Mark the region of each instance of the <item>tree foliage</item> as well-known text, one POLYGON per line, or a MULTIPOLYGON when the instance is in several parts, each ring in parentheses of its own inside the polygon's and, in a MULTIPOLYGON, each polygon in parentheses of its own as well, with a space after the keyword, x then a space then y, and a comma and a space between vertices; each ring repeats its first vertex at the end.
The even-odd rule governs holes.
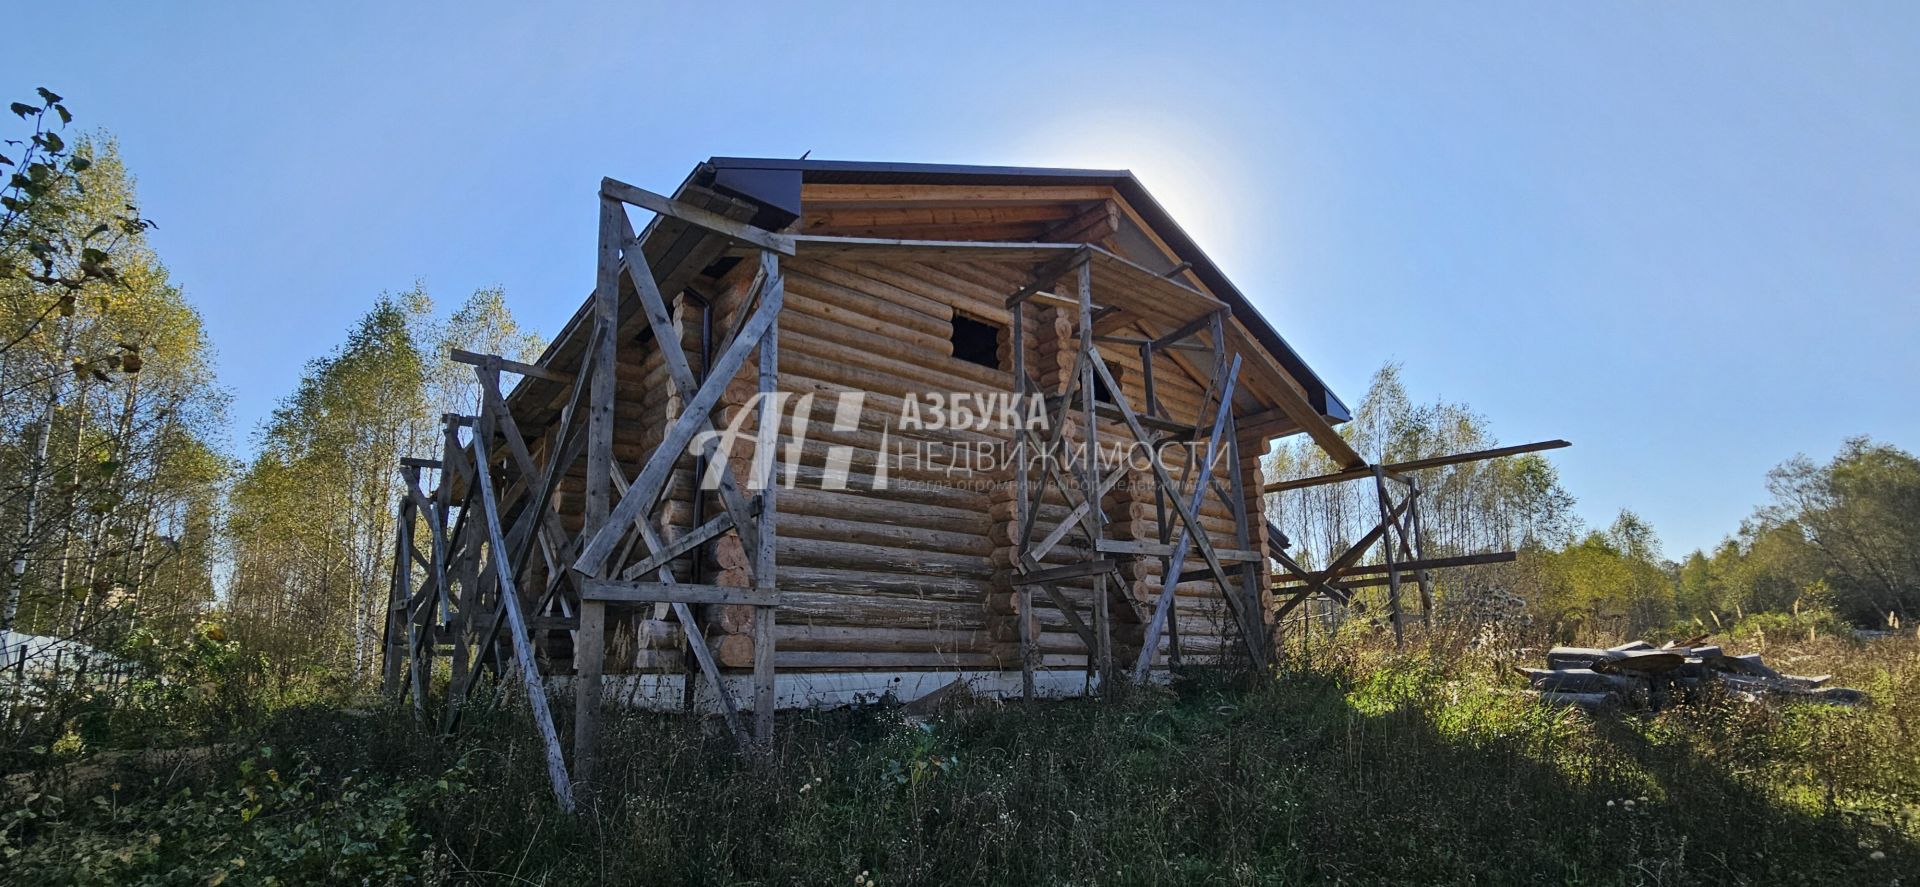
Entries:
MULTIPOLYGON (((60 135, 71 116, 59 97, 42 89, 40 104, 16 103, 12 109, 33 127, 0 162, 14 169, 0 202, 0 543, 7 546, 2 653, 17 683, 52 666, 68 688, 88 687, 87 674, 134 660, 128 645, 189 636, 215 592, 220 493, 229 466, 222 454, 226 398, 214 379, 211 350, 200 316, 173 284, 144 237, 151 226, 136 212, 134 187, 110 138, 60 135), (40 662, 31 655, 36 644, 60 661, 40 662), (57 648, 27 636, 59 639, 57 648)), ((29 745, 83 714, 86 698, 56 693, 37 708, 11 707, 16 739, 29 745)))
POLYGON ((516 324, 499 289, 477 290, 443 320, 436 317, 428 293, 418 286, 404 293, 381 297, 333 353, 309 363, 297 390, 283 401, 258 433, 256 455, 234 484, 228 532, 234 549, 228 608, 238 637, 250 647, 270 651, 285 668, 322 665, 343 676, 368 677, 378 666, 388 581, 393 564, 396 504, 405 491, 397 468, 401 457, 439 458, 441 413, 473 414, 479 394, 472 367, 448 358, 454 348, 531 360, 544 345, 516 324))
POLYGON ((1695 551, 1680 568, 1678 579, 1686 608, 1693 614, 1786 610, 1798 603, 1831 606, 1843 617, 1862 626, 1912 619, 1920 610, 1920 459, 1897 447, 1858 437, 1847 440, 1833 459, 1821 465, 1801 454, 1776 467, 1767 478, 1773 501, 1759 510, 1710 555, 1695 551))

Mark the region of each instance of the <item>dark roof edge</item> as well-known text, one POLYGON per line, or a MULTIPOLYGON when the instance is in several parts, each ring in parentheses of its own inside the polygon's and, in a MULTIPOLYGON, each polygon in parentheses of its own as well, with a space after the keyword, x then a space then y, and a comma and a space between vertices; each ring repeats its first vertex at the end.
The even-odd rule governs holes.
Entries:
POLYGON ((1130 171, 1056 168, 728 157, 712 157, 702 166, 716 173, 716 184, 741 196, 767 203, 780 215, 798 215, 797 193, 764 180, 750 181, 756 173, 783 171, 798 173, 803 181, 843 180, 877 184, 1015 184, 1036 185, 1094 183, 1111 185, 1138 211, 1144 221, 1205 284, 1231 306, 1237 319, 1275 355, 1285 369, 1307 390, 1310 404, 1333 422, 1349 421, 1352 412, 1234 285, 1130 171))

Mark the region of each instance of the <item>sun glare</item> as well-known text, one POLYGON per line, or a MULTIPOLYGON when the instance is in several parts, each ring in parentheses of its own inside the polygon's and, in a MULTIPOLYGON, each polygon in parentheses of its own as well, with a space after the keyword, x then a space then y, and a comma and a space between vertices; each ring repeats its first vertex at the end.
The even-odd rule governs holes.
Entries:
POLYGON ((1131 170, 1170 214, 1205 249, 1216 257, 1237 252, 1240 247, 1234 232, 1248 230, 1252 209, 1242 197, 1247 160, 1230 141, 1214 137, 1203 124, 1158 110, 1098 111, 1060 117, 1054 124, 1034 133, 1030 141, 1014 153, 1024 165, 1131 170))

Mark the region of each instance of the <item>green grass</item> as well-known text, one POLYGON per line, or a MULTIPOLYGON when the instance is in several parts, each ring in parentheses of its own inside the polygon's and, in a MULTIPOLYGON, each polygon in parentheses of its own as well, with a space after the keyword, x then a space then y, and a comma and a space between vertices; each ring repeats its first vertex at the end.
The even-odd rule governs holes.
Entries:
POLYGON ((477 715, 453 742, 419 737, 401 712, 357 715, 326 706, 283 710, 239 751, 201 770, 128 769, 97 801, 42 795, 5 823, 6 872, 36 872, 35 883, 176 883, 311 882, 779 884, 872 884, 1433 883, 1620 884, 1920 884, 1920 645, 1911 636, 1859 646, 1827 638, 1766 651, 1798 672, 1832 671, 1877 699, 1862 709, 1718 703, 1653 715, 1604 718, 1540 707, 1515 692, 1503 659, 1456 650, 1400 654, 1364 647, 1251 686, 1207 672, 1124 701, 962 705, 921 723, 881 709, 800 714, 783 719, 774 762, 762 766, 738 759, 711 726, 662 715, 617 718, 606 728, 606 759, 589 814, 569 818, 554 810, 530 728, 514 711, 477 715))

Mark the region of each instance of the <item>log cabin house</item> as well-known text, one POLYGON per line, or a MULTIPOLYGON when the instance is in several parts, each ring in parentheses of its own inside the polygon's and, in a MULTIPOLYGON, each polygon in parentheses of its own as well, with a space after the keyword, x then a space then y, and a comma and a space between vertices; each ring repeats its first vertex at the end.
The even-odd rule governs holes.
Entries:
MULTIPOLYGON (((1322 593, 1338 586, 1293 564, 1264 518, 1259 460, 1275 438, 1306 432, 1355 478, 1372 469, 1332 429, 1349 411, 1129 172, 713 157, 667 196, 603 180, 596 288, 535 364, 465 353, 484 389, 474 416, 447 415, 442 460, 408 460, 387 641, 389 685, 425 712, 435 656, 451 658, 444 720, 450 724, 477 681, 509 675, 574 696, 577 769, 589 768, 595 710, 607 703, 719 711, 745 745, 769 735, 774 708, 924 694, 961 680, 975 692, 1013 697, 1071 694, 1153 675, 1178 662, 1267 661, 1277 612, 1269 570, 1277 562, 1322 593)), ((532 695, 559 789, 566 772, 544 693, 532 695)), ((1382 532, 1402 529, 1401 513, 1382 481, 1382 532)))

